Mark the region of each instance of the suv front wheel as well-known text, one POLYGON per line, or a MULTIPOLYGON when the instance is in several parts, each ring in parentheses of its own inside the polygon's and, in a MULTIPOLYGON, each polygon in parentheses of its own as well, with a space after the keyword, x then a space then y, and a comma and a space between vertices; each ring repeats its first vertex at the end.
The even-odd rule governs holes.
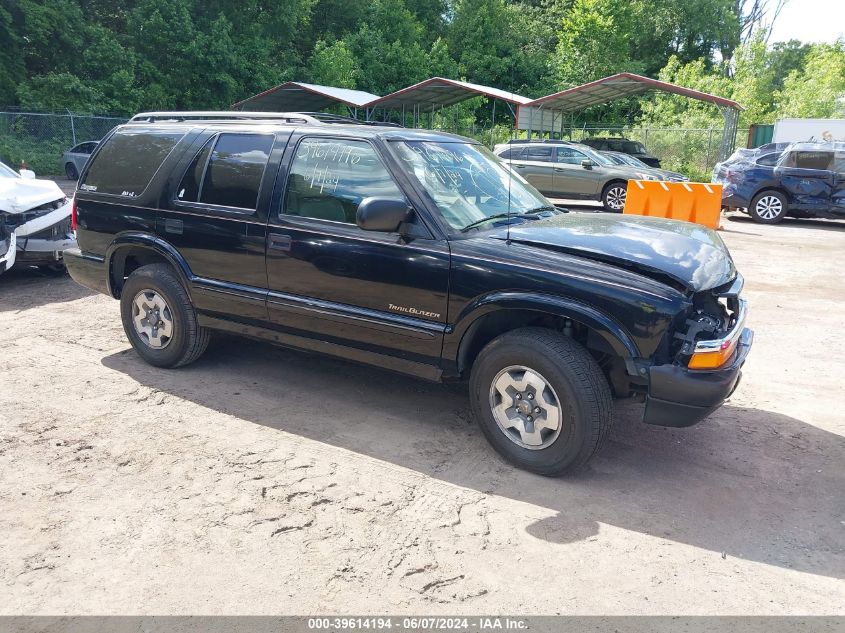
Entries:
POLYGON ((136 269, 129 277, 123 287, 121 295, 121 314, 124 330, 130 342, 138 354, 147 362, 154 366, 171 368, 189 364, 198 358, 206 349, 210 336, 208 330, 198 325, 195 310, 185 289, 172 269, 167 264, 151 264, 136 269))
POLYGON ((572 339, 556 331, 542 328, 524 328, 507 333, 495 339, 482 350, 473 366, 470 381, 470 393, 473 410, 487 439, 500 454, 519 467, 544 475, 558 475, 586 463, 605 441, 611 425, 611 396, 609 386, 596 362, 585 349, 572 339))
POLYGON ((619 213, 623 211, 625 204, 627 192, 627 183, 621 182, 611 182, 604 188, 602 195, 602 203, 607 211, 619 213))

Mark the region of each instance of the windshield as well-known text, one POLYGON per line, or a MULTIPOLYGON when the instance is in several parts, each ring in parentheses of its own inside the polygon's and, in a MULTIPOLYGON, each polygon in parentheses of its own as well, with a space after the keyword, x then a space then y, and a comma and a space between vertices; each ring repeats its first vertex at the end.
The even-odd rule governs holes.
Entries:
POLYGON ((2 163, 0 163, 0 178, 16 178, 20 176, 13 170, 2 163))
POLYGON ((632 154, 646 154, 647 152, 645 148, 641 143, 634 141, 623 141, 621 144, 623 153, 632 154))
POLYGON ((458 142, 403 141, 395 144, 399 158, 409 166, 412 173, 435 203, 449 225, 460 230, 506 214, 516 215, 554 208, 552 204, 520 176, 508 169, 505 164, 488 150, 478 145, 458 142))
POLYGON ((622 160, 630 165, 639 167, 648 168, 649 166, 645 163, 639 159, 633 156, 626 154, 621 156, 622 160))

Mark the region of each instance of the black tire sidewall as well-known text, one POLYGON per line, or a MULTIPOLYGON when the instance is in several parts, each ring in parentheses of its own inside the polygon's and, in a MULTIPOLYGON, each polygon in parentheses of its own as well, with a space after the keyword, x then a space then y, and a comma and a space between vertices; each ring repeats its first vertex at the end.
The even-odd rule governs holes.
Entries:
POLYGON ((788 210, 786 197, 781 192, 773 190, 768 190, 758 193, 752 200, 748 212, 750 217, 756 222, 766 224, 775 224, 781 222, 786 216, 788 210), (782 211, 780 215, 772 219, 761 218, 756 211, 756 206, 761 199, 767 196, 773 196, 778 198, 782 205, 782 211))
POLYGON ((124 285, 121 294, 121 317, 125 333, 136 352, 148 363, 160 367, 173 367, 179 364, 186 355, 191 343, 188 334, 188 319, 196 318, 185 307, 184 297, 179 295, 187 295, 183 287, 166 266, 150 265, 138 269, 132 273, 124 285), (150 348, 137 333, 132 322, 132 305, 137 294, 146 289, 153 290, 160 294, 170 309, 173 320, 173 336, 168 344, 162 349, 150 348))
POLYGON ((75 166, 71 163, 66 163, 65 167, 66 175, 69 180, 78 180, 79 175, 77 170, 75 166))
POLYGON ((495 341, 479 356, 473 368, 470 383, 470 393, 472 405, 481 428, 488 440, 501 455, 521 468, 544 475, 554 475, 563 471, 571 464, 582 461, 583 453, 592 449, 586 444, 590 434, 584 422, 588 414, 585 410, 575 382, 566 370, 542 353, 542 349, 535 349, 503 339, 495 341), (552 386, 561 405, 561 431, 555 441, 547 448, 535 450, 524 448, 511 441, 499 427, 493 415, 489 400, 489 389, 495 377, 504 367, 521 365, 539 372, 552 386))

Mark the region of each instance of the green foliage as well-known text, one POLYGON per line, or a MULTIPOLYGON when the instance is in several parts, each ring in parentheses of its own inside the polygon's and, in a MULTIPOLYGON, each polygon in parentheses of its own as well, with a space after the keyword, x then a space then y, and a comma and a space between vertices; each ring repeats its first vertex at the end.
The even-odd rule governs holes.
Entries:
POLYGON ((808 117, 821 118, 842 117, 845 110, 845 40, 841 39, 833 45, 820 44, 813 47, 807 54, 804 71, 792 70, 784 81, 784 88, 778 94, 780 117, 808 117))
MULTIPOLYGON (((836 101, 845 92, 844 45, 813 45, 792 41, 766 46, 761 36, 741 47, 737 0, 371 0, 362 3, 335 0, 0 0, 0 107, 128 115, 147 108, 226 108, 235 102, 291 78, 384 94, 434 75, 466 79, 534 97, 621 71, 634 71, 733 98, 746 106, 739 125, 771 121, 780 116, 841 116, 843 106, 836 101)), ((721 127, 721 115, 711 105, 660 94, 649 99, 624 101, 582 113, 579 123, 603 122, 615 125, 721 127)), ((484 100, 465 103, 457 111, 461 129, 492 123, 491 105, 484 100)), ((502 107, 496 121, 502 126, 507 115, 502 107)), ((451 110, 443 119, 454 121, 451 110)))

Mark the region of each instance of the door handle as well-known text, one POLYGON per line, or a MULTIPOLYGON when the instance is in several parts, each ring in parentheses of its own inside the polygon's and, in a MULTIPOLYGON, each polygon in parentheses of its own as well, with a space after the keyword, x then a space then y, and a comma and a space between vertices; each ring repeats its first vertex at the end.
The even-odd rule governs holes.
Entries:
POLYGON ((164 228, 167 233, 179 234, 183 234, 183 221, 178 219, 171 219, 167 218, 169 219, 165 219, 164 228))
POLYGON ((292 238, 289 235, 275 234, 269 234, 269 248, 274 250, 291 251, 292 238))
POLYGON ((564 168, 557 167, 553 169, 555 170, 553 171, 562 172, 566 171, 566 169, 564 168))
POLYGON ((514 165, 512 166, 518 169, 524 169, 528 166, 524 165, 514 165))

